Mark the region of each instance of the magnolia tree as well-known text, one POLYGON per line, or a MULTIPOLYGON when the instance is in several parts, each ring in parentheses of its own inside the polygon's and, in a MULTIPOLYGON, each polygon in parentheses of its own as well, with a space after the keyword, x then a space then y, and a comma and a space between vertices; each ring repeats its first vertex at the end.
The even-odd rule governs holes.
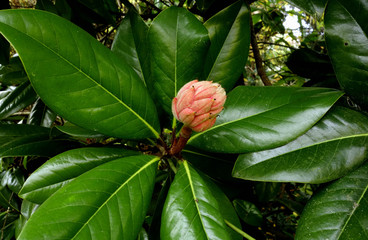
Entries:
MULTIPOLYGON (((0 125, 0 156, 2 160, 1 204, 4 208, 1 217, 2 237, 22 239, 207 239, 215 240, 263 238, 258 229, 265 228, 267 220, 259 203, 278 199, 296 215, 301 212, 300 202, 278 196, 287 183, 316 189, 301 214, 295 239, 368 239, 368 208, 367 204, 368 166, 364 164, 368 151, 368 118, 364 112, 368 105, 367 89, 368 5, 365 0, 290 1, 317 18, 324 12, 325 40, 334 73, 341 89, 309 87, 245 86, 238 81, 244 71, 252 35, 251 11, 247 2, 239 1, 225 7, 204 22, 179 2, 179 6, 172 6, 159 13, 153 20, 145 22, 133 7, 126 3, 129 10, 119 27, 109 50, 88 33, 60 16, 41 10, 1 10, 0 15, 0 31, 17 53, 9 64, 24 66, 25 74, 6 78, 18 79, 21 85, 1 91, 0 116, 4 124, 0 125), (31 104, 32 108, 23 122, 15 113, 31 104), (41 166, 34 171, 28 167, 38 160, 41 166), (346 101, 356 103, 354 110, 346 101), (64 124, 54 125, 55 118, 64 124)), ((204 9, 215 1, 197 1, 198 9, 204 9)), ((11 72, 23 73, 21 67, 11 72)))

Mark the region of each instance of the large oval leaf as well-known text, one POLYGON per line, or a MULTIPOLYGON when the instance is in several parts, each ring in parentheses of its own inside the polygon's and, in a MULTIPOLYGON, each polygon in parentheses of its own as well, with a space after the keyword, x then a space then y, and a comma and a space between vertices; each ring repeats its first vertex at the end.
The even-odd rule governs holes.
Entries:
POLYGON ((170 188, 165 204, 162 216, 161 231, 161 240, 182 239, 200 239, 223 240, 230 239, 224 220, 219 210, 218 204, 211 191, 206 185, 205 181, 201 177, 185 160, 180 167, 170 188))
POLYGON ((233 175, 234 177, 252 180, 261 181, 294 182, 322 183, 336 179, 342 176, 352 169, 361 164, 368 155, 368 117, 355 111, 340 107, 336 107, 306 133, 288 144, 281 147, 269 150, 240 155, 234 166, 233 175))
POLYGON ((218 82, 228 91, 232 88, 243 71, 247 60, 250 43, 250 13, 246 5, 243 1, 238 1, 218 13, 207 21, 204 25, 208 30, 211 42, 208 54, 204 63, 204 69, 203 78, 212 81, 218 82))
POLYGON ((34 172, 32 173, 23 186, 19 195, 23 198, 35 203, 41 204, 43 202, 55 192, 64 185, 80 175, 104 163, 128 156, 140 154, 137 152, 123 149, 113 148, 79 148, 81 149, 76 149, 65 152, 54 157, 49 160, 34 172))
POLYGON ((151 198, 154 185, 154 181, 158 158, 154 156, 144 155, 127 157, 106 163, 95 168, 78 177, 59 190, 44 202, 30 218, 20 235, 18 239, 36 240, 43 239, 112 239, 135 240, 141 228, 151 198))
POLYGON ((81 29, 62 18, 52 14, 36 10, 7 10, 0 13, 0 31, 16 49, 20 56, 34 88, 44 102, 53 110, 70 121, 85 128, 98 131, 107 135, 124 138, 136 139, 150 137, 158 137, 159 126, 157 114, 154 104, 142 82, 134 71, 95 39, 81 29))
POLYGON ((211 151, 229 153, 241 153, 261 150, 276 147, 287 143, 305 132, 317 122, 328 110, 343 93, 329 89, 317 88, 295 88, 273 87, 269 88, 261 87, 247 87, 243 86, 235 89, 229 94, 226 102, 224 111, 221 113, 214 126, 206 131, 197 134, 191 137, 188 142, 193 145, 199 148, 211 151))
POLYGON ((151 54, 150 58, 152 66, 152 76, 148 85, 154 88, 158 98, 164 109, 168 114, 172 115, 171 108, 171 101, 182 86, 186 83, 200 77, 205 57, 209 44, 209 39, 207 30, 199 20, 191 13, 184 8, 170 7, 159 14, 152 23, 150 28, 148 37, 150 46, 151 54))
POLYGON ((365 0, 353 0, 349 1, 331 0, 327 5, 325 15, 326 41, 327 49, 336 73, 337 78, 341 86, 348 95, 359 104, 368 107, 368 95, 366 94, 368 90, 368 53, 367 49, 368 45, 368 29, 367 25, 368 19, 368 2, 365 0))
POLYGON ((356 239, 368 239, 368 196, 367 192, 368 188, 368 164, 365 165, 341 179, 327 186, 316 194, 307 204, 303 211, 300 221, 299 221, 295 239, 302 240, 319 240, 331 239, 335 240, 356 239))

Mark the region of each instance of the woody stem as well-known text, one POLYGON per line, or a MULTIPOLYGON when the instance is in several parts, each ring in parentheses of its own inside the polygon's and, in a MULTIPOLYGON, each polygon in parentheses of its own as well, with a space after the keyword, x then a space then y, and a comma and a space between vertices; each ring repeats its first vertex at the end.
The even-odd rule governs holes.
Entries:
POLYGON ((173 156, 174 156, 181 152, 182 150, 185 146, 191 135, 192 131, 189 127, 185 126, 181 129, 179 136, 179 138, 176 142, 175 140, 170 150, 170 154, 173 156))

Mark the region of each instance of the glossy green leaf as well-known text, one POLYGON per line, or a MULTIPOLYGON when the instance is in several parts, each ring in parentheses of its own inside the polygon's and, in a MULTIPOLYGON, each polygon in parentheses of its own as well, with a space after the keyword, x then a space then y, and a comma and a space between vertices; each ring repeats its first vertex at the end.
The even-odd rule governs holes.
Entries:
POLYGON ((26 107, 32 103, 36 100, 37 96, 31 85, 29 81, 27 81, 15 89, 4 98, 0 100, 0 119, 3 119, 22 109, 26 107))
POLYGON ((119 58, 95 39, 82 30, 65 19, 49 13, 36 10, 8 10, 0 12, 0 31, 11 43, 19 54, 34 88, 46 105, 69 121, 88 129, 98 131, 107 135, 124 138, 135 139, 150 137, 158 137, 159 126, 157 115, 154 104, 138 75, 127 65, 121 62, 119 58))
POLYGON ((223 240, 230 239, 224 220, 219 210, 218 203, 202 178, 185 160, 180 167, 170 188, 165 204, 162 216, 161 233, 161 240, 182 239, 200 239, 223 240))
POLYGON ((263 218, 261 212, 253 203, 243 200, 239 199, 235 199, 233 202, 234 207, 240 218, 246 223, 253 226, 261 226, 263 221, 263 218))
POLYGON ((40 98, 38 98, 34 104, 29 115, 27 120, 27 124, 33 125, 37 125, 45 127, 51 127, 56 118, 56 114, 44 104, 40 98))
POLYGON ((4 186, 6 185, 13 192, 18 194, 20 190, 23 185, 25 180, 23 171, 19 168, 15 168, 11 169, 8 169, 3 176, 1 180, 1 185, 4 186))
POLYGON ((29 80, 19 57, 12 57, 7 65, 1 65, 0 68, 0 82, 5 85, 17 85, 25 82, 29 80))
POLYGON ((327 186, 316 194, 307 204, 304 209, 297 228, 295 239, 300 240, 320 240, 324 239, 343 240, 368 239, 368 197, 367 193, 368 185, 368 165, 366 164, 360 168, 335 182, 327 186))
POLYGON ((140 155, 115 160, 101 165, 81 175, 59 190, 44 202, 30 218, 20 235, 18 239, 36 240, 43 239, 113 239, 136 240, 138 234, 141 229, 152 194, 158 159, 156 156, 140 155))
POLYGON ((4 124, 0 126, 0 157, 25 156, 40 156, 51 157, 66 150, 80 146, 80 144, 74 141, 64 138, 58 137, 57 135, 53 136, 53 132, 51 129, 38 126, 29 125, 21 124, 23 125, 4 124))
POLYGON ((239 178, 260 181, 291 182, 320 183, 327 182, 339 178, 359 165, 368 157, 368 117, 362 114, 346 108, 336 107, 329 112, 324 118, 303 135, 291 142, 283 146, 274 149, 240 155, 234 166, 233 176, 239 178))
POLYGON ((296 88, 274 87, 267 88, 263 87, 247 87, 243 86, 237 88, 230 92, 226 101, 224 110, 220 114, 214 126, 206 131, 196 134, 189 139, 188 143, 198 148, 210 151, 229 153, 240 153, 263 150, 280 146, 294 139, 305 132, 317 122, 323 116, 342 94, 341 92, 329 89, 317 88, 296 88))
POLYGON ((250 13, 246 5, 243 1, 238 1, 218 13, 207 21, 204 25, 208 30, 211 43, 208 54, 204 63, 204 68, 203 79, 205 79, 219 83, 228 91, 232 88, 244 70, 248 55, 250 43, 250 13))
POLYGON ((139 154, 139 152, 117 148, 79 148, 62 153, 54 157, 49 160, 34 172, 30 176, 25 183, 19 195, 23 198, 35 203, 41 204, 55 192, 60 188, 75 178, 84 173, 104 163, 125 157, 139 154))
POLYGON ((203 67, 203 63, 209 46, 209 39, 207 30, 199 20, 194 15, 184 8, 170 7, 162 12, 155 18, 150 27, 148 35, 149 45, 150 43, 151 75, 150 81, 146 84, 155 90, 159 102, 168 114, 172 115, 171 108, 171 103, 176 94, 184 84, 192 80, 199 78, 203 67))
POLYGON ((355 0, 349 1, 331 0, 327 5, 325 14, 326 42, 328 52, 335 70, 338 81, 345 92, 355 101, 363 106, 368 107, 368 95, 366 94, 368 90, 368 54, 367 50, 368 40, 368 28, 366 23, 368 22, 368 2, 365 0, 355 0))
POLYGON ((56 126, 56 128, 62 132, 71 136, 77 137, 88 138, 97 138, 104 137, 104 135, 95 131, 89 130, 83 128, 72 124, 68 122, 61 126, 56 126))
POLYGON ((147 41, 147 37, 148 27, 143 20, 135 10, 131 8, 121 23, 118 29, 112 45, 111 50, 125 60, 126 63, 130 65, 139 76, 145 84, 150 70, 149 53, 147 41))
POLYGON ((325 7, 327 0, 285 0, 288 2, 305 11, 311 15, 317 17, 318 19, 322 17, 325 7))

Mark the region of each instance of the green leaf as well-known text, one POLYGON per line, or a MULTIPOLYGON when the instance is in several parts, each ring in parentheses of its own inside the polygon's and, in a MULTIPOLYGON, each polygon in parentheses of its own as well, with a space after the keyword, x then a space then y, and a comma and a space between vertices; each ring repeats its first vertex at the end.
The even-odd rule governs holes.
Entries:
POLYGON ((56 128, 62 132, 71 136, 77 137, 88 138, 95 138, 104 137, 104 135, 100 133, 90 130, 85 129, 81 127, 74 125, 68 122, 61 126, 56 126, 56 128))
POLYGON ((51 129, 33 125, 22 125, 4 124, 0 126, 0 157, 27 156, 38 156, 51 157, 66 150, 80 146, 77 142, 62 138, 57 138, 57 135, 53 136, 51 129))
POLYGON ((22 109, 26 107, 32 103, 36 100, 37 96, 31 85, 29 81, 27 81, 22 84, 15 89, 4 98, 0 100, 0 119, 3 119, 22 109))
POLYGON ((368 184, 368 163, 360 168, 335 182, 327 186, 316 194, 306 205, 301 216, 296 233, 296 240, 304 240, 332 239, 336 240, 357 239, 368 239, 368 204, 368 198, 367 194, 368 184))
POLYGON ((131 8, 121 23, 118 29, 112 45, 111 50, 125 60, 126 63, 132 67, 142 80, 146 84, 146 78, 150 77, 149 76, 150 66, 149 57, 149 53, 147 41, 147 37, 148 27, 143 20, 135 10, 131 8))
POLYGON ((122 63, 119 58, 90 35, 68 21, 50 13, 34 10, 19 9, 0 11, 0 31, 11 43, 19 54, 34 88, 46 105, 69 121, 88 129, 98 131, 106 135, 123 138, 136 139, 151 137, 159 137, 159 126, 156 109, 153 102, 139 77, 129 66, 122 63))
POLYGON ((237 2, 224 9, 208 20, 204 25, 208 30, 211 43, 208 54, 204 63, 204 69, 203 78, 212 81, 220 83, 228 92, 232 88, 244 70, 248 55, 250 43, 250 13, 246 5, 243 1, 237 1, 237 2))
POLYGON ((246 223, 253 226, 261 226, 263 221, 263 218, 261 212, 253 203, 243 200, 239 199, 235 199, 233 202, 234 207, 240 218, 246 223))
POLYGON ((15 85, 23 83, 29 80, 28 79, 28 78, 23 66, 19 57, 13 57, 11 58, 10 59, 9 64, 0 66, 0 82, 5 85, 15 85))
POLYGON ((367 51, 368 39, 368 29, 367 25, 368 17, 368 3, 364 0, 356 0, 348 1, 332 0, 327 4, 325 16, 326 40, 327 49, 336 73, 337 78, 342 88, 353 100, 367 108, 368 106, 368 95, 366 94, 368 90, 368 55, 367 51))
POLYGON ((60 154, 54 157, 49 160, 34 172, 30 176, 25 183, 19 194, 21 197, 35 203, 41 204, 55 192, 60 188, 78 176, 104 163, 125 157, 139 154, 139 152, 115 148, 81 148, 68 151, 60 154))
POLYGON ((14 168, 12 169, 8 169, 3 176, 3 177, 1 180, 1 185, 4 186, 6 185, 11 191, 18 194, 20 190, 23 185, 25 180, 23 171, 19 168, 14 168))
POLYGON ((152 194, 157 163, 159 159, 155 156, 144 155, 128 157, 105 163, 85 173, 69 183, 59 190, 44 202, 31 217, 18 238, 20 240, 25 239, 29 240, 50 239, 117 239, 136 240, 138 234, 141 229, 152 194))
POLYGON ((45 127, 51 127, 56 118, 56 114, 49 109, 42 101, 40 98, 38 98, 32 108, 27 120, 27 124, 33 125, 37 125, 45 127))
POLYGON ((162 216, 161 233, 161 240, 172 239, 202 239, 221 240, 230 239, 224 220, 220 212, 218 204, 211 191, 207 186, 205 182, 199 174, 185 161, 184 161, 180 167, 170 188, 165 204, 162 216))
POLYGON ((295 6, 305 11, 311 15, 318 18, 319 19, 322 17, 325 7, 327 0, 286 0, 286 1, 295 6))
POLYGON ((218 118, 215 125, 211 128, 203 132, 196 134, 189 139, 188 143, 198 148, 210 151, 229 153, 240 153, 263 150, 280 146, 294 139, 305 132, 315 124, 329 109, 342 94, 341 92, 329 89, 317 88, 296 88, 274 87, 267 88, 263 87, 247 87, 243 86, 237 88, 230 92, 226 101, 224 110, 218 118))
POLYGON ((171 103, 176 94, 185 83, 200 77, 203 65, 209 44, 209 39, 207 30, 202 24, 194 15, 184 8, 170 7, 159 14, 152 23, 149 30, 148 37, 151 54, 151 70, 152 75, 147 85, 154 89, 157 94, 158 100, 168 114, 172 115, 171 108, 171 103))
POLYGON ((355 111, 340 107, 337 107, 332 110, 319 122, 303 135, 288 144, 274 149, 240 155, 234 166, 233 176, 239 178, 258 181, 293 182, 316 183, 321 183, 330 181, 339 178, 358 166, 366 159, 368 151, 368 117, 355 111))

